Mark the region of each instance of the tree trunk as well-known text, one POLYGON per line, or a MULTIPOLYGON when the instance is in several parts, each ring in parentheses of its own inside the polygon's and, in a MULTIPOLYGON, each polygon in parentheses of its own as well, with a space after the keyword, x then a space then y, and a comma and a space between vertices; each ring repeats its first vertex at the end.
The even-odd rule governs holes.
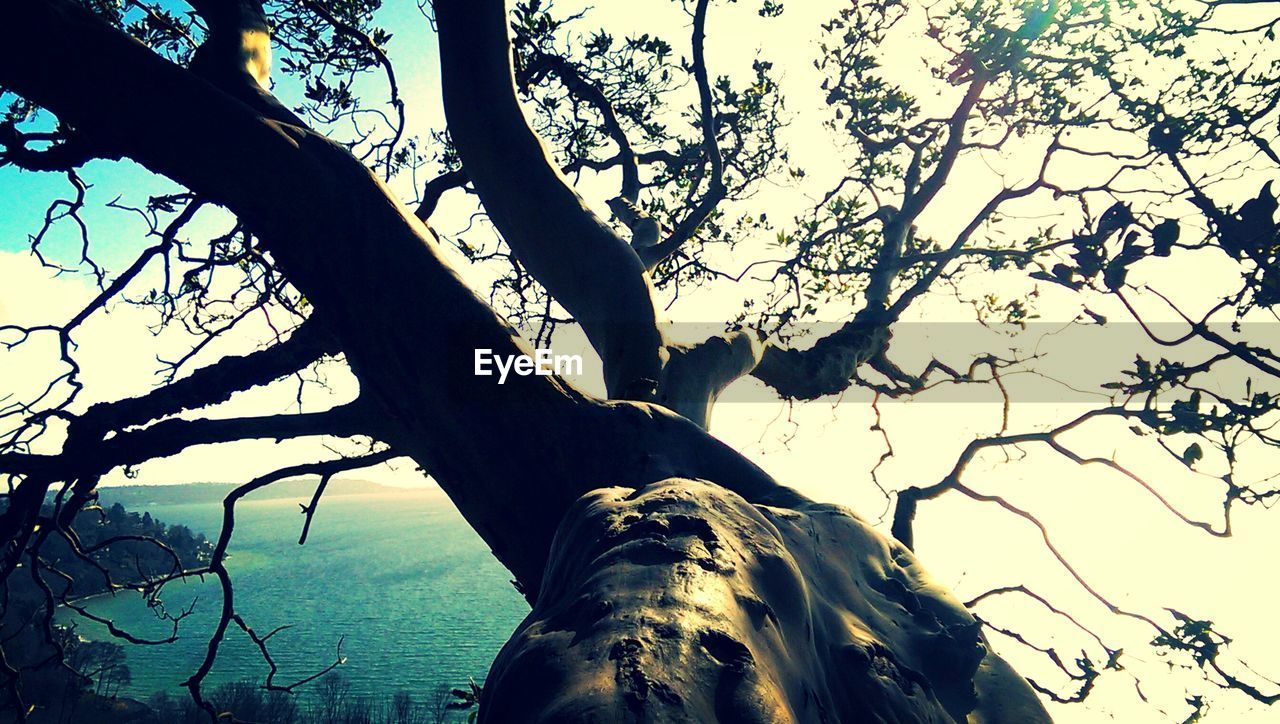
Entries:
POLYGON ((480 721, 575 722, 1041 722, 1049 717, 1026 682, 988 648, 977 623, 958 600, 929 578, 911 552, 841 507, 806 502, 786 507, 755 505, 717 484, 672 478, 638 489, 618 487, 595 490, 579 499, 558 531, 540 597, 496 660, 485 686, 480 721))

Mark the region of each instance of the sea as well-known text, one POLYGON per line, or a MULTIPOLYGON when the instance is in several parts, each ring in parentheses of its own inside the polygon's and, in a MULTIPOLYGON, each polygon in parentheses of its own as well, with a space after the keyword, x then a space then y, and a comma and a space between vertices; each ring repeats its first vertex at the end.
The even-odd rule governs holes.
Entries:
MULTIPOLYGON (((433 490, 400 490, 324 497, 315 516, 305 546, 297 544, 303 520, 297 499, 242 500, 236 507, 236 523, 227 565, 234 585, 236 609, 259 636, 280 628, 267 642, 279 670, 274 683, 283 685, 308 677, 342 659, 338 672, 349 682, 351 695, 381 698, 402 690, 418 695, 443 685, 465 689, 470 679, 482 684, 493 658, 528 610, 506 571, 443 495, 433 490)), ((195 604, 191 614, 180 622, 177 641, 159 645, 124 644, 132 680, 119 694, 143 700, 160 691, 185 697, 180 684, 197 669, 218 616, 222 598, 215 579, 169 583, 162 596, 164 609, 173 615, 195 604)), ((167 638, 172 628, 132 592, 89 598, 85 608, 137 636, 167 638)), ((224 682, 245 680, 261 683, 269 669, 256 645, 233 624, 206 684, 206 691, 224 682)), ((141 507, 166 524, 183 524, 215 541, 221 524, 221 503, 205 501, 151 504, 141 507)), ((63 611, 61 621, 76 620, 77 632, 87 639, 114 640, 104 626, 63 611)))

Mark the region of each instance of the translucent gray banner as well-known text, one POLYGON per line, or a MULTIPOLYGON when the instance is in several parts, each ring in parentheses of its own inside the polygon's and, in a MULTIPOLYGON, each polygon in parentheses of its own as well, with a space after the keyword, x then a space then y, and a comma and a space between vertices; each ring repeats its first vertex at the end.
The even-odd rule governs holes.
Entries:
MULTIPOLYGON (((1127 396, 1113 385, 1135 383, 1139 357, 1155 367, 1167 363, 1195 366, 1219 356, 1226 356, 1191 378, 1196 386, 1235 400, 1257 392, 1280 392, 1280 381, 1269 369, 1280 370, 1280 364, 1266 358, 1270 350, 1280 351, 1280 323, 1209 324, 1198 336, 1184 322, 1091 324, 1038 322, 1025 325, 985 325, 974 322, 893 324, 886 357, 906 375, 919 377, 934 363, 920 392, 897 397, 881 396, 883 402, 894 400, 927 403, 1001 402, 1006 394, 1013 403, 1102 403, 1127 396), (1001 385, 994 384, 992 359, 1001 385), (957 380, 952 372, 974 381, 957 380)), ((581 389, 600 395, 602 390, 600 362, 576 325, 562 325, 540 349, 547 350, 560 376, 581 389), (567 358, 580 358, 580 370, 567 358)), ((866 363, 857 370, 865 384, 854 383, 844 393, 821 398, 826 402, 870 402, 876 394, 872 386, 901 387, 866 363)), ((843 327, 839 322, 792 326, 783 340, 771 339, 761 344, 804 350, 843 327)), ((778 393, 750 375, 737 381, 722 393, 718 403, 750 403, 777 402, 778 393)), ((723 324, 675 323, 665 329, 671 341, 691 345, 726 332, 723 324)), ((520 330, 527 341, 536 338, 535 330, 520 330)), ((494 384, 498 379, 496 367, 490 363, 494 384)), ((1160 400, 1167 405, 1179 395, 1160 400)))

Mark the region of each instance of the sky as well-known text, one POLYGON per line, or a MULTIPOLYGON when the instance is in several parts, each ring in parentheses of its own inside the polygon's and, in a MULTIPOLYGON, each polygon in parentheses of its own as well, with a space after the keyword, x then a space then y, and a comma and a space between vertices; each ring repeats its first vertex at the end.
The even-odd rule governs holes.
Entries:
MULTIPOLYGON (((1214 621, 1235 640, 1232 650, 1263 676, 1280 677, 1280 632, 1272 622, 1276 592, 1267 555, 1280 549, 1280 528, 1265 509, 1237 507, 1232 539, 1214 539, 1177 521, 1137 486, 1114 471, 1074 465, 1040 447, 986 454, 969 467, 964 482, 1033 511, 1053 533, 1055 543, 1096 588, 1120 605, 1157 615, 1165 605, 1214 621)), ((781 480, 816 499, 844 504, 887 527, 885 489, 931 484, 944 476, 969 440, 1000 430, 1002 409, 998 395, 988 387, 969 397, 947 394, 879 405, 880 420, 865 395, 786 406, 749 379, 739 383, 716 408, 712 431, 781 480), (886 436, 895 453, 875 468, 886 448, 886 436)), ((1197 677, 1169 671, 1145 644, 1148 631, 1110 616, 1049 557, 1035 529, 991 506, 952 496, 922 506, 916 525, 916 551, 937 578, 964 600, 993 587, 1026 583, 1127 650, 1124 660, 1153 704, 1143 704, 1125 673, 1104 676, 1086 704, 1051 708, 1056 720, 1067 722, 1157 722, 1186 716, 1182 687, 1197 677)), ((813 68, 819 24, 839 3, 789 2, 782 17, 766 24, 755 16, 755 3, 716 4, 710 22, 708 52, 717 72, 742 74, 761 53, 781 68, 790 118, 787 134, 793 162, 811 172, 807 190, 769 183, 751 200, 784 219, 841 170, 823 121, 823 95, 813 68)), ((95 292, 88 274, 43 269, 25 250, 49 200, 69 188, 63 177, 0 168, 0 324, 65 321, 95 292)), ((188 341, 168 331, 153 336, 149 310, 118 304, 92 320, 76 335, 87 389, 83 403, 141 393, 156 383, 159 358, 173 359, 188 341)), ((145 227, 132 212, 105 207, 111 201, 134 206, 173 185, 128 162, 93 162, 81 174, 90 184, 86 214, 96 259, 116 273, 145 245, 145 227)), ((1102 422, 1063 439, 1082 454, 1111 458, 1137 470, 1189 517, 1214 521, 1221 514, 1220 486, 1177 463, 1120 425, 1102 422)), ((199 449, 111 476, 110 484, 241 480, 317 454, 317 443, 243 443, 199 449)), ((377 19, 395 34, 388 46, 409 112, 411 134, 442 126, 434 37, 413 1, 388 0, 377 19)), ((1069 366, 1081 385, 1130 357, 1137 345, 1131 329, 1103 339, 1053 335, 1079 311, 1075 301, 1050 289, 1040 298, 1044 321, 1010 344, 1025 349, 1057 349, 1047 359, 1069 366)), ((1010 380, 1015 399, 1008 428, 1015 433, 1063 422, 1085 410, 1090 397, 1071 394, 1031 374, 1010 380)), ((1015 154, 956 169, 967 182, 948 188, 925 223, 944 231, 960 223, 1001 183, 997 172, 1015 173, 1027 160, 1015 154)), ((1176 285, 1187 305, 1203 304, 1236 273, 1222 255, 1211 251, 1186 255, 1144 273, 1176 285)), ((963 336, 980 333, 968 307, 938 297, 916 311, 919 355, 943 344, 952 357, 963 358, 963 336)), ((649 0, 597 8, 592 21, 633 35, 688 26, 676 3, 649 0)), ((1019 627, 1068 654, 1089 643, 1052 622, 1025 601, 1011 598, 982 605, 978 612, 999 624, 1019 627)), ((49 343, 43 341, 0 354, 0 392, 32 390, 56 368, 49 343)), ((215 416, 296 410, 297 380, 288 379, 206 412, 215 416)), ((669 312, 677 323, 714 323, 733 314, 741 290, 684 299, 669 312)), ((1212 697, 1209 722, 1272 722, 1276 715, 1233 693, 1212 697)), ((339 364, 322 370, 328 387, 306 386, 305 405, 314 409, 353 397, 356 383, 339 364)), ((251 349, 269 333, 266 319, 251 319, 238 336, 212 345, 196 363, 251 349)), ((433 224, 446 236, 469 225, 473 201, 453 191, 433 224)), ((1046 682, 1059 682, 1043 663, 994 636, 995 644, 1023 673, 1046 682)), ((73 225, 62 223, 50 233, 49 255, 73 261, 79 240, 73 225)), ((360 475, 392 484, 422 484, 411 465, 399 464, 360 475)), ((607 178, 585 181, 579 190, 599 212, 616 182, 607 178)), ((982 287, 1016 293, 1023 281, 999 275, 982 279, 982 287)), ((193 227, 203 234, 226 221, 212 213, 193 227)), ((400 180, 392 187, 410 200, 413 185, 400 180)), ((462 271, 479 288, 487 281, 481 272, 462 271)), ((1098 310, 1120 319, 1123 315, 1098 300, 1098 310)), ((383 80, 375 75, 366 81, 371 92, 383 80)), ((598 381, 586 379, 581 386, 599 391, 598 381)), ((581 344, 566 338, 563 351, 581 344)))

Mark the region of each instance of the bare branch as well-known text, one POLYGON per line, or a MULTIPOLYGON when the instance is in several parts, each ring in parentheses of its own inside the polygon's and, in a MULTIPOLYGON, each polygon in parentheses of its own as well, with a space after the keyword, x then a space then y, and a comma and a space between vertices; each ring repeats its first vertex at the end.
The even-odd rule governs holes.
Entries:
POLYGON ((204 656, 195 673, 183 683, 198 706, 209 715, 212 721, 218 721, 218 713, 203 696, 202 685, 215 663, 223 640, 231 623, 235 622, 259 647, 270 667, 266 685, 270 689, 287 691, 317 678, 341 663, 340 644, 338 662, 321 673, 291 685, 283 687, 273 684, 277 668, 264 643, 272 634, 262 637, 256 635, 235 610, 234 589, 225 561, 235 526, 235 506, 244 496, 278 481, 305 475, 320 475, 325 479, 335 474, 378 464, 396 456, 388 450, 360 457, 339 459, 289 466, 261 476, 238 487, 226 496, 223 503, 222 527, 207 569, 218 579, 222 592, 222 603, 219 621, 210 637, 204 656))
POLYGON ((705 55, 705 42, 707 17, 710 0, 698 0, 694 13, 692 41, 692 66, 699 97, 703 152, 710 166, 710 173, 707 190, 699 202, 677 226, 667 238, 658 244, 640 249, 639 253, 646 269, 652 269, 675 252, 696 233, 699 228, 711 215, 728 192, 724 180, 724 165, 718 142, 718 127, 714 106, 714 100, 705 55))

